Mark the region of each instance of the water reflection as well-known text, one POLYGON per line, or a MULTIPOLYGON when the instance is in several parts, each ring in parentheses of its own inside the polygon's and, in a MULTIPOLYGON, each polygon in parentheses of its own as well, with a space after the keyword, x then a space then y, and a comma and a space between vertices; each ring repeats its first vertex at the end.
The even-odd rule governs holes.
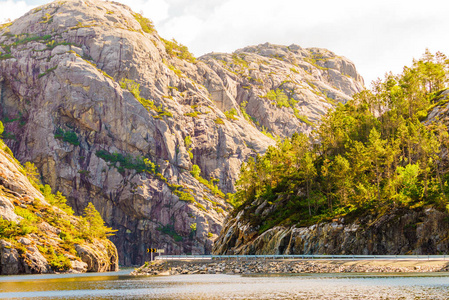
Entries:
POLYGON ((119 272, 109 273, 46 275, 8 276, 0 276, 0 298, 27 299, 159 299, 449 299, 449 273, 407 274, 322 274, 297 275, 249 276, 225 275, 183 275, 163 277, 134 277, 127 275, 131 270, 124 270, 119 272))

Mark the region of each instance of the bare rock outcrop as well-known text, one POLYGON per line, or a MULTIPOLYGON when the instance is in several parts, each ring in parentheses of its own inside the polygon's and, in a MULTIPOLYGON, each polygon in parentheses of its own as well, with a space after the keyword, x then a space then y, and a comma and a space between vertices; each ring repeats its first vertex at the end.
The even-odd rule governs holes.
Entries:
POLYGON ((164 248, 168 254, 210 253, 213 241, 219 233, 229 205, 223 195, 235 191, 234 186, 242 162, 274 145, 275 141, 266 135, 290 136, 295 131, 308 132, 322 114, 339 102, 344 102, 364 85, 351 62, 324 49, 303 49, 295 45, 288 47, 266 44, 243 49, 231 54, 210 54, 196 60, 187 55, 182 47, 162 39, 146 20, 122 4, 95 0, 70 0, 55 2, 36 8, 14 22, 3 27, 0 39, 0 118, 5 124, 5 140, 20 161, 33 161, 44 181, 68 197, 70 204, 79 214, 88 202, 93 202, 109 226, 119 231, 111 238, 118 248, 121 265, 141 264, 148 259, 147 247, 164 248), (200 174, 190 174, 194 165, 199 166, 200 174))
POLYGON ((82 261, 87 263, 87 271, 105 272, 118 270, 118 258, 116 250, 114 246, 110 244, 105 244, 97 242, 89 245, 85 244, 76 244, 75 248, 77 252, 81 257, 82 261))

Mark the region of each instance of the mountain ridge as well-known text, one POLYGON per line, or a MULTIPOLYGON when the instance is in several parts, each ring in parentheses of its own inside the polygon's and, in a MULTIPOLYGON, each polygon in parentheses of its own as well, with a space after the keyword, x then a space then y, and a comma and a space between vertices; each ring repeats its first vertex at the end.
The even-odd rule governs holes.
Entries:
MULTIPOLYGON (((111 240, 117 244, 121 265, 141 264, 148 259, 145 249, 149 247, 165 248, 170 254, 211 252, 213 239, 219 234, 226 212, 230 207, 225 195, 235 191, 234 185, 242 162, 261 153, 275 143, 273 136, 287 137, 297 131, 309 132, 321 113, 352 96, 320 80, 323 76, 348 85, 350 93, 362 90, 363 84, 360 75, 346 76, 339 72, 339 64, 355 67, 348 61, 336 56, 326 60, 304 61, 301 68, 275 57, 266 57, 253 53, 226 54, 218 59, 207 55, 195 60, 183 45, 160 38, 150 21, 121 4, 113 2, 71 0, 53 2, 35 9, 2 28, 0 65, 1 87, 0 118, 5 124, 5 140, 21 162, 30 161, 36 165, 43 181, 64 194, 77 214, 92 201, 108 225, 119 231, 111 240), (259 60, 257 67, 249 67, 259 60)), ((297 54, 290 57, 299 60, 301 49, 297 54)), ((284 49, 270 46, 276 52, 284 49)), ((323 51, 323 55, 329 55, 330 51, 323 51)))

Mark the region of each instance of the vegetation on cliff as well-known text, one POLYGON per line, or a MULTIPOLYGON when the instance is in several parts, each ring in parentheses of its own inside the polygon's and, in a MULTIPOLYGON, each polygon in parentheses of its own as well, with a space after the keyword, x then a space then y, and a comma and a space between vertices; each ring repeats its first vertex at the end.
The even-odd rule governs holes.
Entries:
POLYGON ((237 183, 237 192, 233 197, 238 207, 234 213, 244 210, 245 217, 262 232, 276 225, 307 225, 323 220, 350 215, 358 215, 367 211, 381 212, 393 207, 404 207, 414 209, 430 206, 446 211, 449 175, 443 160, 449 139, 447 127, 438 121, 422 123, 430 109, 447 102, 444 92, 448 77, 449 62, 441 52, 434 55, 427 51, 423 57, 404 69, 400 75, 387 74, 385 79, 376 81, 372 90, 366 90, 356 95, 345 105, 339 104, 335 110, 330 111, 323 117, 320 128, 313 132, 310 137, 303 134, 295 134, 290 138, 278 142, 277 147, 270 147, 266 153, 242 165, 240 178, 237 183), (263 205, 264 215, 257 209, 263 205))
MULTIPOLYGON (((11 167, 4 165, 0 168, 1 183, 0 188, 0 195, 3 199, 2 203, 6 208, 9 204, 13 209, 13 213, 9 214, 4 210, 0 211, 0 241, 7 243, 8 247, 16 249, 23 263, 29 266, 24 268, 30 272, 66 271, 73 268, 73 261, 83 261, 76 249, 76 245, 99 243, 113 247, 111 243, 105 239, 115 231, 105 226, 99 213, 91 203, 84 209, 84 216, 73 216, 74 212, 66 203, 66 199, 60 192, 52 193, 51 186, 40 184, 37 171, 33 164, 28 162, 22 166, 13 156, 11 151, 0 138, 0 155, 4 155, 17 169, 21 174, 11 176, 26 176, 30 184, 28 188, 37 190, 29 192, 24 187, 19 185, 15 186, 8 181, 16 180, 8 177, 11 167), (37 269, 33 260, 42 256, 44 260, 43 265, 48 264, 50 269, 43 267, 37 269), (42 199, 30 197, 30 193, 37 193, 42 199), (37 249, 40 255, 32 254, 37 249)), ((0 274, 9 274, 9 270, 4 270, 0 267, 0 274)), ((3 125, 0 121, 0 134, 3 134, 3 125)), ((0 256, 4 252, 3 246, 0 250, 0 256)))

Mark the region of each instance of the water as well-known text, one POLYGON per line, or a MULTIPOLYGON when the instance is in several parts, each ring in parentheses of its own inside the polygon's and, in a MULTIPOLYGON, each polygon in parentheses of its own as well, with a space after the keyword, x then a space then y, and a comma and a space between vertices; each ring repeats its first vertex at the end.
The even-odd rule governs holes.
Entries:
POLYGON ((119 272, 106 273, 44 275, 0 276, 0 298, 21 299, 197 299, 333 299, 449 299, 449 273, 403 274, 328 274, 243 276, 235 275, 188 275, 166 276, 146 276, 134 277, 128 275, 131 270, 123 270, 119 272))

